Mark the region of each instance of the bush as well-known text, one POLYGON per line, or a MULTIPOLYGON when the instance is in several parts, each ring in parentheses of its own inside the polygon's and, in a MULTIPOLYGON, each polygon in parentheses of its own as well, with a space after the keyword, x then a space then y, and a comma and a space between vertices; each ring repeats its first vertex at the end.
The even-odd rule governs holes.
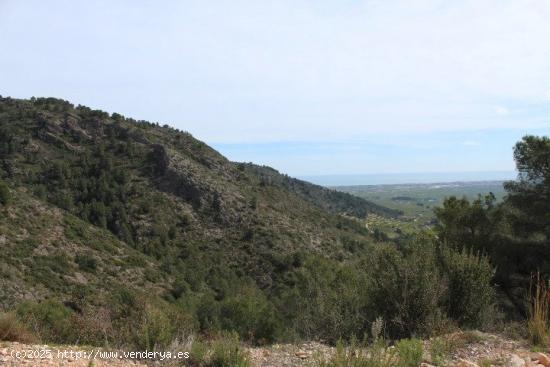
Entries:
POLYGON ((473 327, 477 327, 481 326, 488 321, 494 294, 494 290, 491 286, 491 281, 494 274, 494 270, 491 266, 487 257, 474 254, 466 250, 458 251, 447 249, 443 250, 443 266, 446 277, 448 281, 448 293, 446 303, 446 307, 448 315, 462 326, 473 327))
POLYGON ((211 294, 206 294, 201 296, 198 302, 196 309, 196 315, 199 322, 202 330, 220 330, 220 323, 219 319, 220 311, 220 305, 211 294))
POLYGON ((237 334, 223 334, 221 338, 215 340, 212 344, 212 351, 210 356, 204 366, 207 367, 250 367, 251 365, 248 354, 240 344, 237 334))
POLYGON ((386 323, 386 330, 392 338, 398 338, 421 334, 430 334, 435 327, 434 323, 441 318, 441 311, 439 307, 442 291, 440 285, 440 276, 436 261, 434 246, 430 240, 419 239, 408 244, 401 252, 392 246, 385 246, 377 248, 363 266, 368 273, 370 283, 370 308, 373 315, 382 316, 386 323))
MULTIPOLYGON (((167 348, 175 352, 189 352, 189 359, 184 362, 185 366, 216 367, 251 367, 251 363, 247 351, 241 346, 237 333, 223 333, 216 338, 210 341, 206 341, 201 338, 197 338, 192 335, 189 335, 180 340, 176 340, 167 348)), ((166 366, 184 366, 179 362, 165 361, 166 366)))
POLYGON ((182 350, 183 352, 187 351, 190 352, 189 365, 192 366, 199 366, 207 361, 208 353, 208 346, 204 342, 197 338, 192 340, 191 347, 187 347, 182 350))
POLYGON ((76 255, 75 260, 78 266, 81 270, 94 273, 96 271, 97 267, 97 262, 96 258, 89 254, 83 253, 76 255))
POLYGON ((448 341, 441 337, 437 337, 432 339, 430 343, 430 348, 429 352, 430 352, 431 363, 438 366, 443 365, 444 361, 448 359, 452 349, 448 341))
POLYGON ((284 316, 299 335, 305 338, 320 338, 333 343, 342 338, 349 340, 353 335, 360 336, 364 335, 367 330, 368 322, 368 285, 364 273, 355 267, 347 265, 343 265, 331 260, 312 256, 306 260, 303 267, 293 274, 293 287, 289 287, 281 297, 281 307, 284 316))
POLYGON ((38 303, 32 302, 22 303, 17 310, 17 314, 27 327, 29 327, 33 332, 41 341, 49 343, 69 343, 75 341, 76 331, 73 326, 72 321, 73 312, 61 303, 54 300, 46 300, 38 303))
POLYGON ((123 303, 116 306, 113 310, 113 328, 115 331, 113 338, 117 343, 125 343, 122 346, 143 350, 157 350, 161 348, 165 348, 175 340, 178 340, 194 332, 196 328, 196 322, 190 315, 174 305, 162 302, 154 303, 149 301, 142 295, 137 295, 131 292, 123 291, 119 295, 124 297, 123 303))
POLYGON ((0 341, 6 341, 26 343, 31 343, 36 341, 35 336, 28 330, 26 326, 21 323, 17 318, 15 314, 11 313, 4 314, 0 314, 0 341))
POLYGON ((223 329, 231 331, 236 331, 242 338, 260 343, 271 342, 276 338, 279 327, 279 322, 275 315, 275 311, 273 307, 267 300, 261 291, 253 288, 246 288, 238 294, 223 301, 220 310, 220 324, 223 329))
POLYGON ((423 351, 423 346, 421 341, 417 339, 404 339, 399 341, 394 348, 388 348, 383 339, 379 339, 370 345, 357 343, 356 339, 352 339, 350 345, 346 347, 341 341, 337 343, 336 351, 334 355, 327 361, 323 359, 317 361, 316 365, 320 367, 418 367, 422 361, 423 351))
POLYGON ((404 339, 397 342, 396 347, 397 353, 399 357, 399 367, 418 367, 422 361, 423 351, 423 345, 421 340, 417 339, 404 339))
POLYGON ((113 341, 117 340, 115 330, 112 321, 112 312, 106 307, 98 307, 81 310, 82 312, 73 316, 73 324, 78 342, 89 345, 104 346, 109 346, 113 341))
POLYGON ((133 331, 134 335, 134 344, 138 349, 145 350, 156 350, 169 344, 175 336, 175 329, 173 324, 166 314, 159 309, 147 304, 139 316, 139 320, 136 320, 137 324, 133 331))
POLYGON ((24 302, 17 309, 17 316, 42 342, 67 344, 76 343, 82 343, 98 346, 108 346, 120 348, 130 348, 136 350, 158 350, 166 347, 176 340, 180 340, 196 331, 197 327, 196 320, 178 306, 160 301, 154 303, 146 300, 145 296, 122 287, 113 286, 112 295, 101 295, 76 292, 67 304, 70 308, 55 300, 47 300, 39 303, 33 302, 24 302))

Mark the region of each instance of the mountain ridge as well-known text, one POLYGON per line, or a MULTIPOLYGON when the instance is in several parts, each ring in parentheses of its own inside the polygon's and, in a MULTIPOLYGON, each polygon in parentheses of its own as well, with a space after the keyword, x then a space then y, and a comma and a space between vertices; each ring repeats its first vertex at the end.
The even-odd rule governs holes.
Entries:
POLYGON ((289 299, 302 299, 293 292, 306 264, 319 261, 335 265, 353 257, 354 253, 376 243, 361 221, 350 216, 367 215, 372 208, 366 201, 283 176, 274 170, 238 163, 231 162, 216 151, 187 133, 169 127, 131 119, 52 98, 35 98, 24 100, 0 98, 0 179, 7 183, 12 200, 0 215, 0 235, 3 251, 1 257, 4 286, 0 291, 1 307, 7 310, 38 302, 37 307, 59 307, 87 322, 98 310, 106 308, 116 324, 157 309, 172 320, 188 314, 186 323, 204 329, 229 328, 240 313, 225 313, 224 308, 253 307, 257 313, 238 323, 241 335, 272 338, 282 321, 299 311, 290 308, 289 299), (339 207, 333 204, 345 195, 348 201, 339 207), (129 301, 132 305, 130 315, 125 310, 129 301))

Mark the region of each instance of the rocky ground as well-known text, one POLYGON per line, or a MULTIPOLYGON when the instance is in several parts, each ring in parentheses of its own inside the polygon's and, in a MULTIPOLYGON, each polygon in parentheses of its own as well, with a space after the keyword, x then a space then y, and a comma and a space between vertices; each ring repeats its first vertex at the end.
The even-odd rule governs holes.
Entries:
MULTIPOLYGON (((491 366, 514 367, 550 367, 550 358, 547 353, 535 352, 524 342, 510 339, 495 335, 478 332, 457 332, 435 340, 424 341, 424 361, 422 367, 440 366, 461 367, 487 367, 491 366), (434 363, 432 350, 435 343, 439 343, 446 350, 444 355, 445 363, 434 363)), ((167 365, 166 363, 116 359, 93 359, 74 356, 60 356, 58 352, 68 351, 81 352, 90 352, 91 350, 78 347, 61 346, 31 345, 4 342, 0 344, 0 366, 59 366, 92 367, 113 366, 118 367, 141 366, 158 366, 167 365), (35 355, 30 358, 29 351, 45 353, 49 349, 52 358, 40 358, 35 355)), ((286 344, 277 344, 266 347, 249 348, 250 359, 254 367, 314 367, 320 359, 327 359, 335 352, 335 348, 316 342, 308 342, 296 345, 286 344)), ((172 360, 171 366, 175 365, 172 360)))
MULTIPOLYGON (((546 354, 533 352, 525 342, 508 339, 495 335, 478 332, 458 332, 444 336, 438 340, 449 351, 444 357, 445 363, 439 365, 459 367, 485 367, 492 366, 515 367, 535 367, 539 366, 550 367, 550 359, 546 354)), ((326 358, 334 353, 334 348, 314 342, 310 342, 299 345, 275 345, 263 348, 254 348, 249 351, 254 367, 276 367, 280 366, 295 367, 313 366, 321 358, 326 358)), ((436 366, 431 354, 432 346, 436 340, 424 341, 424 358, 423 367, 436 366)))

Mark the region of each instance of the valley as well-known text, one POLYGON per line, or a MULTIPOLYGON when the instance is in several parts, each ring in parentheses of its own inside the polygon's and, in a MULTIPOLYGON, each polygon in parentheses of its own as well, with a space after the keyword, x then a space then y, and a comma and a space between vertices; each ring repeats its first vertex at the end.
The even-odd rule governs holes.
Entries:
POLYGON ((420 230, 429 230, 436 223, 436 216, 433 209, 441 206, 446 198, 453 196, 470 200, 493 193, 497 201, 501 201, 505 194, 503 185, 504 181, 469 181, 465 182, 451 182, 367 185, 337 186, 331 186, 334 190, 346 192, 374 203, 397 211, 399 215, 395 217, 381 216, 374 213, 365 220, 370 230, 378 229, 386 234, 391 238, 395 238, 404 233, 410 233, 420 230))
POLYGON ((433 208, 441 206, 445 198, 450 196, 465 197, 470 200, 476 199, 480 195, 484 196, 490 193, 494 194, 497 200, 501 200, 505 194, 503 185, 503 181, 471 181, 467 182, 450 182, 428 183, 394 184, 368 185, 340 186, 332 186, 331 188, 339 191, 346 192, 373 202, 382 206, 397 210, 401 212, 404 219, 410 219, 425 224, 433 220, 435 216, 433 212, 433 208))

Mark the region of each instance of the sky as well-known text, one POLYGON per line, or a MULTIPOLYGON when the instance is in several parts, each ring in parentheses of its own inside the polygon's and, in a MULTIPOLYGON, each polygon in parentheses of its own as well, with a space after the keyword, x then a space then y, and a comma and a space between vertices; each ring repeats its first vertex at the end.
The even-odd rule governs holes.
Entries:
POLYGON ((276 0, 72 1, 0 0, 0 95, 20 98, 51 96, 130 117, 165 123, 189 132, 234 160, 265 164, 295 176, 446 172, 513 171, 512 146, 525 134, 550 135, 550 2, 546 0, 366 0, 276 0))

